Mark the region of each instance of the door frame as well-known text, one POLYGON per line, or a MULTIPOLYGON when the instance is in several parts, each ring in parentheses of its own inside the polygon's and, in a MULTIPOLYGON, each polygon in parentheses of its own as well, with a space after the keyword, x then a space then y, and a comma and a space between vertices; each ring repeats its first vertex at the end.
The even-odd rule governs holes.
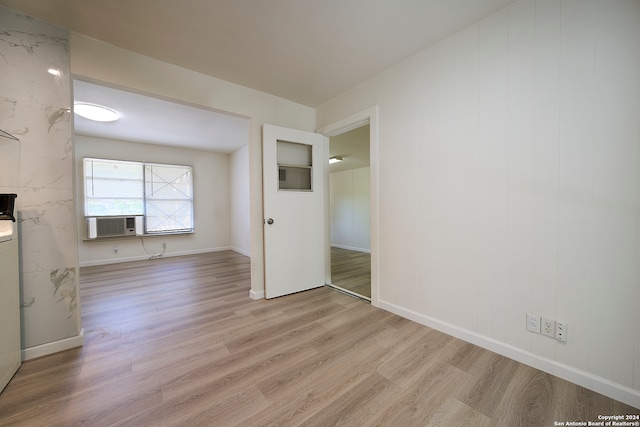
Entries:
MULTIPOLYGON (((317 132, 329 137, 335 136, 368 124, 370 128, 370 139, 369 143, 370 149, 370 227, 371 249, 371 305, 379 307, 380 292, 379 271, 379 242, 378 215, 379 211, 378 154, 379 150, 378 107, 374 106, 319 128, 317 132)), ((325 283, 331 283, 330 231, 327 225, 325 233, 325 283)), ((329 168, 325 169, 325 222, 328 223, 330 217, 329 194, 329 168)))

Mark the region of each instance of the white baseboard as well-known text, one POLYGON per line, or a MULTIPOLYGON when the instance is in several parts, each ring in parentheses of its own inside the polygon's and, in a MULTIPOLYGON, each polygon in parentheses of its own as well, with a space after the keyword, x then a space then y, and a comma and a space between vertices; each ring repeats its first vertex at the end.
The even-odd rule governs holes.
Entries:
MULTIPOLYGON (((83 267, 114 264, 118 263, 138 261, 150 259, 150 255, 144 255, 142 256, 128 257, 124 258, 106 259, 91 261, 80 262, 78 267, 83 267)), ((218 248, 209 248, 197 250, 174 252, 169 252, 162 254, 159 258, 163 258, 198 254, 221 251, 232 250, 242 253, 230 247, 220 247, 218 248)))
POLYGON ((631 388, 611 381, 593 374, 556 361, 539 356, 513 346, 425 315, 415 312, 385 301, 380 300, 377 307, 437 330, 494 352, 578 385, 609 397, 634 407, 640 409, 640 391, 631 388))
POLYGON ((238 248, 232 247, 230 247, 230 249, 240 254, 244 255, 248 257, 251 257, 250 252, 238 248))
POLYGON ((365 248, 352 247, 350 246, 342 245, 331 243, 331 247, 334 247, 349 250, 366 253, 371 253, 371 249, 365 248))
POLYGON ((48 355, 74 348, 83 346, 84 340, 84 329, 81 329, 79 335, 72 337, 36 346, 28 348, 22 350, 22 360, 25 361, 48 355))
POLYGON ((263 299, 265 298, 265 292, 263 291, 258 291, 250 290, 249 297, 254 300, 263 299))

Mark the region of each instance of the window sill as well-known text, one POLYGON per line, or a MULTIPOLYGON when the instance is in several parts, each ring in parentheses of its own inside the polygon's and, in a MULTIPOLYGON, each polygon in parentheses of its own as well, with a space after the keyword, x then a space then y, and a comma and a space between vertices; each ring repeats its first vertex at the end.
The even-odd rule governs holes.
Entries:
POLYGON ((138 238, 155 237, 160 237, 182 235, 186 235, 195 234, 195 231, 180 231, 178 232, 150 233, 137 235, 121 236, 116 236, 102 237, 91 239, 84 238, 83 242, 112 241, 117 240, 119 241, 124 240, 134 240, 138 238))

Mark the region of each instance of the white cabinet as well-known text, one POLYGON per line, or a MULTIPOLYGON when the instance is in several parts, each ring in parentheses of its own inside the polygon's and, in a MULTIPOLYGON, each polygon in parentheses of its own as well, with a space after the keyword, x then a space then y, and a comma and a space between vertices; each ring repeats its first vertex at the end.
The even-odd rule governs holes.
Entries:
POLYGON ((3 390, 20 366, 21 362, 21 346, 19 292, 19 265, 18 256, 19 246, 17 238, 0 242, 0 392, 3 390))

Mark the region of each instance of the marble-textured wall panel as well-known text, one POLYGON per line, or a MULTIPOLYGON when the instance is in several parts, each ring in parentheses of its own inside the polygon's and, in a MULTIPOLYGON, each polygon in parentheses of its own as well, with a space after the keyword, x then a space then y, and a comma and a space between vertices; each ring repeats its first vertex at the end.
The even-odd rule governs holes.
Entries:
MULTIPOLYGON (((20 154, 20 146, 19 142, 4 137, 0 137, 0 192, 7 193, 12 193, 19 186, 20 180, 20 162, 18 161, 20 154)), ((0 128, 13 134, 15 130, 12 126, 14 120, 17 101, 13 100, 9 100, 1 97, 0 91, 0 128)))
POLYGON ((66 338, 76 336, 78 332, 75 320, 78 316, 76 277, 76 268, 63 268, 49 271, 42 271, 21 273, 23 282, 21 309, 22 335, 22 344, 24 348, 28 348, 66 338), (46 323, 41 319, 47 319, 46 323))
MULTIPOLYGON (((70 114, 67 109, 57 106, 47 106, 25 101, 13 101, 13 111, 9 114, 10 118, 3 119, 7 128, 2 128, 20 139, 20 152, 22 156, 32 156, 61 158, 66 159, 72 157, 72 147, 70 131, 71 127, 70 114)), ((11 105, 12 101, 7 98, 0 98, 0 102, 11 105)))
POLYGON ((20 139, 19 143, 5 138, 0 144, 0 152, 7 161, 1 163, 8 167, 0 172, 0 186, 14 186, 38 188, 69 188, 73 187, 72 176, 68 173, 69 167, 69 161, 72 157, 72 141, 69 131, 71 127, 70 120, 70 114, 66 109, 59 107, 50 107, 24 102, 12 101, 0 98, 0 105, 5 105, 6 115, 0 116, 0 129, 4 129, 20 139))
POLYGON ((68 188, 71 180, 67 173, 66 168, 69 160, 56 158, 36 156, 28 156, 22 155, 22 165, 20 173, 21 183, 21 187, 42 189, 49 188, 68 188))
POLYGON ((71 189, 36 189, 24 188, 19 196, 21 203, 18 214, 19 234, 23 250, 21 260, 23 272, 48 270, 60 268, 66 268, 75 266, 75 251, 70 250, 74 245, 75 239, 73 218, 74 212, 73 193, 71 189))
POLYGON ((44 105, 69 108, 71 103, 70 92, 68 37, 67 31, 44 22, 3 8, 0 12, 0 51, 3 59, 0 63, 0 70, 2 77, 0 81, 0 93, 2 97, 44 105), (47 72, 50 67, 60 70, 60 76, 54 77, 47 72))
MULTIPOLYGON (((9 160, 19 158, 19 145, 8 139, 0 137, 0 193, 15 193, 19 185, 20 179, 20 166, 19 162, 9 160)), ((2 129, 2 125, 0 120, 0 129, 2 129)))
POLYGON ((0 128, 18 137, 18 142, 4 138, 0 140, 0 191, 17 193, 16 207, 20 244, 22 346, 29 348, 79 335, 80 330, 78 303, 77 262, 74 218, 72 125, 69 110, 71 102, 71 87, 69 71, 68 35, 66 31, 41 21, 0 8, 0 76, 0 128), (52 67, 60 71, 60 75, 54 76, 47 72, 52 67))

